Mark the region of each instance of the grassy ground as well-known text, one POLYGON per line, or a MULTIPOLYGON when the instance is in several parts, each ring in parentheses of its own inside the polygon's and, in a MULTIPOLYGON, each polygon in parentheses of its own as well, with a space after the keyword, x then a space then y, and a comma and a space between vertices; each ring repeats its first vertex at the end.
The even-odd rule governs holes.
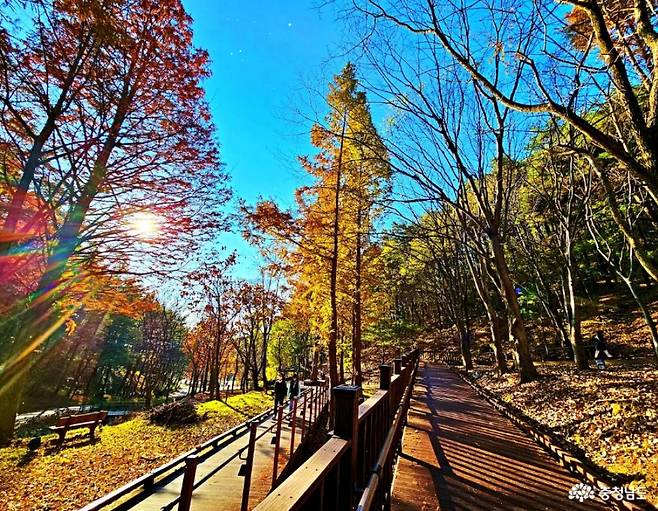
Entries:
POLYGON ((20 440, 10 447, 0 450, 0 511, 60 511, 76 509, 161 465, 202 442, 227 430, 270 407, 272 403, 271 397, 261 392, 251 392, 244 395, 230 396, 226 402, 211 401, 197 405, 200 415, 206 415, 206 419, 196 424, 176 427, 166 427, 150 424, 143 413, 120 424, 104 427, 95 443, 90 442, 85 430, 70 432, 62 449, 55 445, 56 434, 42 437, 42 447, 32 455, 27 448, 27 439, 20 440))

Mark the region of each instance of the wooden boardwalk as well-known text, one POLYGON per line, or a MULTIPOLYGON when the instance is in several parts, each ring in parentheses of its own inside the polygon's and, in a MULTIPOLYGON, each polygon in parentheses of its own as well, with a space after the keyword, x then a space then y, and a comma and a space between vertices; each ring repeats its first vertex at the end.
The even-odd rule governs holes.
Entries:
POLYGON ((392 507, 393 511, 438 510, 444 511, 461 510, 475 511, 506 510, 530 511, 541 510, 567 511, 572 510, 605 509, 603 502, 590 500, 582 503, 568 499, 569 489, 579 481, 507 419, 476 394, 474 390, 446 367, 426 364, 419 372, 405 430, 402 450, 394 482, 392 507))
MULTIPOLYGON (((206 459, 198 465, 195 480, 198 487, 194 490, 191 505, 191 511, 236 511, 240 510, 244 479, 239 471, 247 455, 247 447, 250 433, 246 433, 221 450, 206 459), (237 456, 238 450, 242 453, 237 456)), ((265 497, 270 490, 273 469, 274 447, 272 440, 275 428, 267 432, 275 423, 275 419, 271 418, 258 425, 258 435, 262 437, 256 442, 255 446, 249 509, 251 509, 265 497)), ((155 487, 154 491, 143 500, 129 509, 136 511, 177 510, 176 498, 180 495, 183 478, 182 474, 175 478, 155 487)), ((285 420, 282 424, 278 474, 285 468, 290 455, 291 428, 285 420)), ((301 419, 298 418, 295 440, 295 452, 299 444, 301 419)))

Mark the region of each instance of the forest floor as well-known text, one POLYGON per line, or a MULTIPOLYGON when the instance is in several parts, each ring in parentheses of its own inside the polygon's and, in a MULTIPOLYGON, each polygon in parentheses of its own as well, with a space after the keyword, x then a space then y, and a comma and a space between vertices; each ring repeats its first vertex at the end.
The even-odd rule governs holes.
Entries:
POLYGON ((608 363, 608 369, 577 372, 569 362, 537 363, 541 376, 538 381, 519 385, 516 373, 499 377, 489 368, 478 367, 471 373, 479 385, 489 390, 512 407, 545 426, 573 447, 573 452, 581 451, 596 465, 620 476, 622 482, 631 486, 641 482, 647 488, 647 497, 654 505, 658 503, 658 370, 655 365, 608 363))
MULTIPOLYGON (((545 426, 585 455, 596 465, 618 475, 624 483, 640 482, 646 486, 649 499, 654 505, 658 504, 658 368, 652 348, 648 329, 642 317, 628 301, 610 293, 588 304, 582 327, 584 341, 588 342, 599 328, 604 332, 614 359, 608 360, 606 370, 597 370, 590 359, 590 371, 578 372, 570 360, 535 362, 542 377, 536 382, 519 385, 516 372, 498 377, 491 367, 477 365, 472 375, 482 387, 487 389, 514 408, 545 426)), ((546 330, 539 326, 529 324, 535 347, 539 340, 547 337, 546 330)), ((658 300, 650 304, 654 319, 658 321, 658 300)), ((482 331, 481 339, 487 338, 482 331)))
POLYGON ((11 446, 0 450, 0 511, 65 511, 77 509, 174 458, 178 455, 264 411, 272 405, 272 398, 263 392, 251 392, 246 394, 231 396, 225 402, 209 401, 198 405, 196 410, 207 418, 195 424, 172 427, 151 424, 145 413, 138 413, 122 423, 103 427, 96 442, 91 442, 85 430, 70 432, 62 448, 55 445, 56 435, 43 436, 41 448, 32 453, 27 449, 28 439, 19 439, 11 446))

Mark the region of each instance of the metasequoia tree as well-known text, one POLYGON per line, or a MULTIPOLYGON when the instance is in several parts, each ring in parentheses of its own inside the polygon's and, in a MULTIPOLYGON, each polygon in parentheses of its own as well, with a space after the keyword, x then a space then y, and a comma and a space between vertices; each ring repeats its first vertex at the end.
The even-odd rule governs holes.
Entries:
MULTIPOLYGON (((389 188, 390 167, 385 146, 373 123, 365 94, 358 90, 359 84, 354 66, 348 63, 337 80, 337 87, 331 91, 327 98, 332 111, 322 129, 329 138, 329 144, 338 145, 342 167, 341 171, 343 178, 343 197, 340 201, 338 187, 334 206, 342 215, 342 221, 339 215, 334 215, 334 233, 337 233, 337 227, 342 222, 344 241, 348 248, 346 265, 352 268, 345 273, 352 300, 352 368, 354 384, 360 385, 362 381, 361 356, 362 351, 364 286, 365 279, 364 254, 370 247, 371 232, 375 222, 382 212, 381 204, 389 188)), ((331 151, 331 146, 321 146, 326 151, 331 151)))
MULTIPOLYGON (((36 245, 44 247, 47 255, 43 273, 37 278, 21 321, 23 326, 13 339, 14 355, 5 361, 0 377, 0 402, 2 410, 0 441, 4 441, 12 427, 21 381, 31 366, 28 346, 34 347, 55 333, 60 319, 54 306, 65 295, 71 278, 81 278, 91 261, 97 261, 96 267, 113 272, 154 272, 149 262, 158 262, 162 273, 169 269, 193 246, 204 239, 203 234, 222 226, 222 217, 215 208, 227 199, 210 118, 200 82, 207 74, 207 54, 192 47, 191 21, 179 1, 126 0, 114 2, 99 11, 119 28, 84 76, 84 89, 67 102, 68 110, 53 129, 61 148, 48 152, 48 160, 41 157, 34 173, 35 193, 48 211, 49 228, 36 239, 22 240, 21 250, 36 245), (146 215, 155 226, 146 230, 144 220, 135 215, 146 215), (135 268, 135 252, 143 254, 135 268)), ((68 44, 62 50, 74 51, 80 45, 68 44)), ((62 9, 61 16, 74 18, 74 14, 62 9)))
POLYGON ((331 381, 339 381, 337 346, 347 327, 351 325, 353 368, 353 380, 359 384, 361 377, 362 324, 364 295, 364 255, 369 243, 368 233, 379 212, 376 203, 386 191, 389 168, 384 146, 374 127, 364 92, 360 91, 354 66, 348 63, 330 85, 327 97, 328 113, 323 123, 314 124, 311 131, 311 142, 320 151, 312 158, 300 158, 303 168, 316 179, 313 185, 297 190, 298 215, 281 211, 270 201, 261 202, 248 216, 256 230, 273 237, 288 247, 278 247, 290 274, 296 275, 293 286, 299 290, 298 296, 303 300, 309 299, 318 312, 319 328, 326 335, 331 381))

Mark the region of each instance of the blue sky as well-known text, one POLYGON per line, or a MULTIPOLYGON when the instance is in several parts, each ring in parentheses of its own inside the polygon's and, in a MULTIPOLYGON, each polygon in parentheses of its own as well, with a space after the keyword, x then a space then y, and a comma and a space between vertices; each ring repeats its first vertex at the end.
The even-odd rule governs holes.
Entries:
MULTIPOLYGON (((285 207, 292 204, 294 189, 303 183, 305 177, 296 161, 297 155, 313 153, 308 134, 310 124, 302 119, 314 116, 314 109, 309 107, 309 103, 321 104, 321 98, 317 92, 309 92, 309 88, 324 93, 330 80, 344 65, 345 58, 331 56, 341 46, 342 28, 330 9, 317 10, 311 0, 224 0, 220 2, 204 0, 182 0, 194 21, 195 45, 209 51, 213 77, 206 82, 207 95, 218 130, 222 159, 227 166, 236 196, 252 204, 261 196, 274 199, 285 207)), ((243 241, 239 235, 228 234, 221 238, 228 251, 237 249, 241 258, 235 275, 254 279, 259 259, 257 252, 243 241)))

